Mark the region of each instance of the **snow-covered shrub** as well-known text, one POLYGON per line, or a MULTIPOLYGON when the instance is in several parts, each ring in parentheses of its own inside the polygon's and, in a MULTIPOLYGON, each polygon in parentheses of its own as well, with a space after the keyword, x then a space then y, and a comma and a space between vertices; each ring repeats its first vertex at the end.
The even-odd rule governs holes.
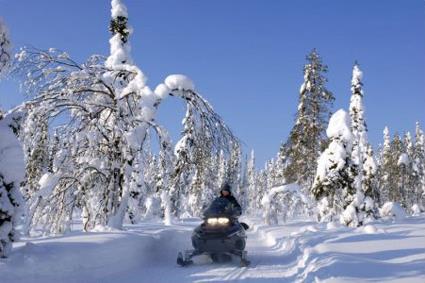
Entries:
POLYGON ((387 202, 379 209, 380 215, 383 218, 393 218, 399 220, 405 218, 407 215, 405 211, 401 206, 399 203, 393 202, 387 202))

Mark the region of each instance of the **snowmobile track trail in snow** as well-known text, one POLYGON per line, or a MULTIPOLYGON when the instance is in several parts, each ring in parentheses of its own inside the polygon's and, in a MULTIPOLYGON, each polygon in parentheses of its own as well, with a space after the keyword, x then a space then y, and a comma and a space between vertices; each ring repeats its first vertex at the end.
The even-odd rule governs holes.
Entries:
POLYGON ((194 228, 200 223, 200 219, 190 219, 168 226, 155 222, 145 222, 135 225, 127 225, 125 231, 79 232, 80 226, 74 225, 75 232, 60 236, 23 239, 14 245, 13 254, 7 259, 0 259, 0 283, 82 282, 89 283, 110 283, 114 282, 133 283, 152 283, 221 282, 317 282, 404 282, 421 283, 425 281, 425 214, 398 221, 378 221, 370 227, 352 228, 322 224, 305 221, 293 221, 283 225, 267 226, 261 223, 260 219, 246 218, 246 222, 253 228, 248 231, 247 252, 251 264, 247 267, 240 267, 237 259, 227 263, 214 263, 206 256, 202 256, 190 266, 184 267, 176 265, 176 256, 179 251, 192 248, 190 237, 194 228))

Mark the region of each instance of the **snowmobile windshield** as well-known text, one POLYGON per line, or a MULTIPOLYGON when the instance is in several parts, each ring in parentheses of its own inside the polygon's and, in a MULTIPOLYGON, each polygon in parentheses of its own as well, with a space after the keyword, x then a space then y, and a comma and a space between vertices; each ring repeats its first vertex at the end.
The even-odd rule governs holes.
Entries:
POLYGON ((234 211, 232 203, 228 200, 224 198, 216 198, 204 212, 204 217, 208 218, 209 217, 215 217, 222 216, 233 217, 237 215, 234 211))

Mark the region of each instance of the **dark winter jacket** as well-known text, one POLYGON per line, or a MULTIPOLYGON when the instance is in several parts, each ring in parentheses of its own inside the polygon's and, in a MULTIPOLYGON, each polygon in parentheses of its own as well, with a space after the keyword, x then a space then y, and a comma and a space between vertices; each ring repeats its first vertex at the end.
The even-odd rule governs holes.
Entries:
POLYGON ((232 208, 236 215, 239 216, 242 214, 242 209, 240 205, 237 201, 235 197, 233 195, 229 194, 230 195, 226 196, 221 195, 220 198, 224 198, 228 200, 232 205, 233 206, 232 208))

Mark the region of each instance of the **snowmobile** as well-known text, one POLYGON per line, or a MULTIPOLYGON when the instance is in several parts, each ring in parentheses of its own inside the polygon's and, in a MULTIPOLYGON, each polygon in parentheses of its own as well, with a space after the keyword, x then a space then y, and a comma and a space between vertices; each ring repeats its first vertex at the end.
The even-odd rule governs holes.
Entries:
POLYGON ((190 250, 178 253, 177 264, 182 266, 186 266, 193 263, 192 259, 193 257, 205 254, 209 255, 214 262, 225 262, 230 261, 232 255, 239 257, 241 267, 247 266, 251 263, 247 258, 247 252, 245 251, 246 239, 247 237, 245 232, 249 227, 247 224, 238 222, 238 217, 241 211, 235 211, 231 202, 224 198, 216 198, 204 212, 204 220, 202 224, 195 228, 191 238, 194 250, 190 250))

